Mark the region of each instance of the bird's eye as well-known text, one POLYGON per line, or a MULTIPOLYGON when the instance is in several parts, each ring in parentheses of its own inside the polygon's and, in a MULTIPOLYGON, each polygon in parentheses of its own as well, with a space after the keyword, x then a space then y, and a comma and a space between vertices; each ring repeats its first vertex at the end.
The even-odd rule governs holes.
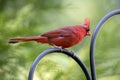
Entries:
POLYGON ((87 29, 86 29, 87 32, 91 30, 87 29))

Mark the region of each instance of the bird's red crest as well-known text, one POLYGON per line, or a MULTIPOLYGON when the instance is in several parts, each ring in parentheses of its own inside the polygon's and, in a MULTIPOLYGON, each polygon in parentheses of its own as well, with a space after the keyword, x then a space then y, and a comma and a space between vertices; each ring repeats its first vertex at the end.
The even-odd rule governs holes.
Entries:
POLYGON ((87 18, 85 18, 84 23, 85 24, 87 25, 88 29, 90 29, 90 20, 87 18))

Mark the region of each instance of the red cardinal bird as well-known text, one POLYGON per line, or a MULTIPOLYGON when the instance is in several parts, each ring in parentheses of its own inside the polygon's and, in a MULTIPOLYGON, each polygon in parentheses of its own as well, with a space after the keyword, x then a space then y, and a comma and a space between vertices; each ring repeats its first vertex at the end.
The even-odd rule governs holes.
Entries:
POLYGON ((90 23, 89 19, 85 19, 83 24, 72 26, 68 26, 54 30, 50 31, 38 36, 34 36, 19 38, 10 39, 9 42, 10 43, 16 43, 20 42, 35 41, 41 43, 45 43, 53 46, 57 46, 63 48, 67 48, 72 47, 72 46, 77 44, 81 42, 85 36, 90 36, 91 32, 90 34, 90 23))

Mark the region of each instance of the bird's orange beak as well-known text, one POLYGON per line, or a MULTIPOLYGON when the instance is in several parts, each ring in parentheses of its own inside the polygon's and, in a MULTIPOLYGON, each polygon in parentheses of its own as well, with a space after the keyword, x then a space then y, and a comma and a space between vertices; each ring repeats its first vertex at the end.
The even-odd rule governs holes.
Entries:
POLYGON ((91 36, 91 32, 89 30, 87 33, 87 36, 91 36))

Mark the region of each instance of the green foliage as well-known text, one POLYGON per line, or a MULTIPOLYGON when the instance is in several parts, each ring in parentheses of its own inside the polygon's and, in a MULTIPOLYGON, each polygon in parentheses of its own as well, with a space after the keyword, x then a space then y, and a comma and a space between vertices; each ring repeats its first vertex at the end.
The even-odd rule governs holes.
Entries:
MULTIPOLYGON (((30 36, 35 35, 39 35, 50 30, 52 30, 58 28, 62 26, 70 25, 74 25, 82 23, 83 19, 87 17, 90 18, 91 22, 91 31, 92 33, 95 28, 95 27, 100 19, 106 14, 112 10, 120 8, 119 4, 120 0, 111 0, 107 1, 103 0, 90 0, 92 1, 86 0, 0 0, 0 79, 3 80, 27 80, 29 70, 32 63, 35 58, 36 58, 38 54, 46 49, 50 48, 50 46, 45 44, 39 44, 35 42, 21 43, 13 45, 11 45, 7 43, 10 38, 17 37, 30 36)), ((119 51, 120 53, 120 47, 119 43, 120 39, 120 33, 119 29, 120 21, 119 23, 120 16, 118 15, 119 16, 115 16, 110 19, 104 24, 102 29, 97 39, 95 53, 96 64, 97 76, 98 80, 119 80, 120 78, 120 63, 119 65, 120 60, 120 56, 119 51)), ((67 56, 62 55, 64 54, 54 53, 56 54, 49 55, 43 58, 40 62, 36 69, 36 71, 34 76, 34 80, 86 80, 84 75, 82 71, 79 67, 72 59, 67 56)), ((90 69, 89 62, 89 49, 90 37, 86 37, 82 43, 71 48, 70 49, 70 50, 74 50, 80 58, 84 61, 88 68, 89 69, 90 69)))

